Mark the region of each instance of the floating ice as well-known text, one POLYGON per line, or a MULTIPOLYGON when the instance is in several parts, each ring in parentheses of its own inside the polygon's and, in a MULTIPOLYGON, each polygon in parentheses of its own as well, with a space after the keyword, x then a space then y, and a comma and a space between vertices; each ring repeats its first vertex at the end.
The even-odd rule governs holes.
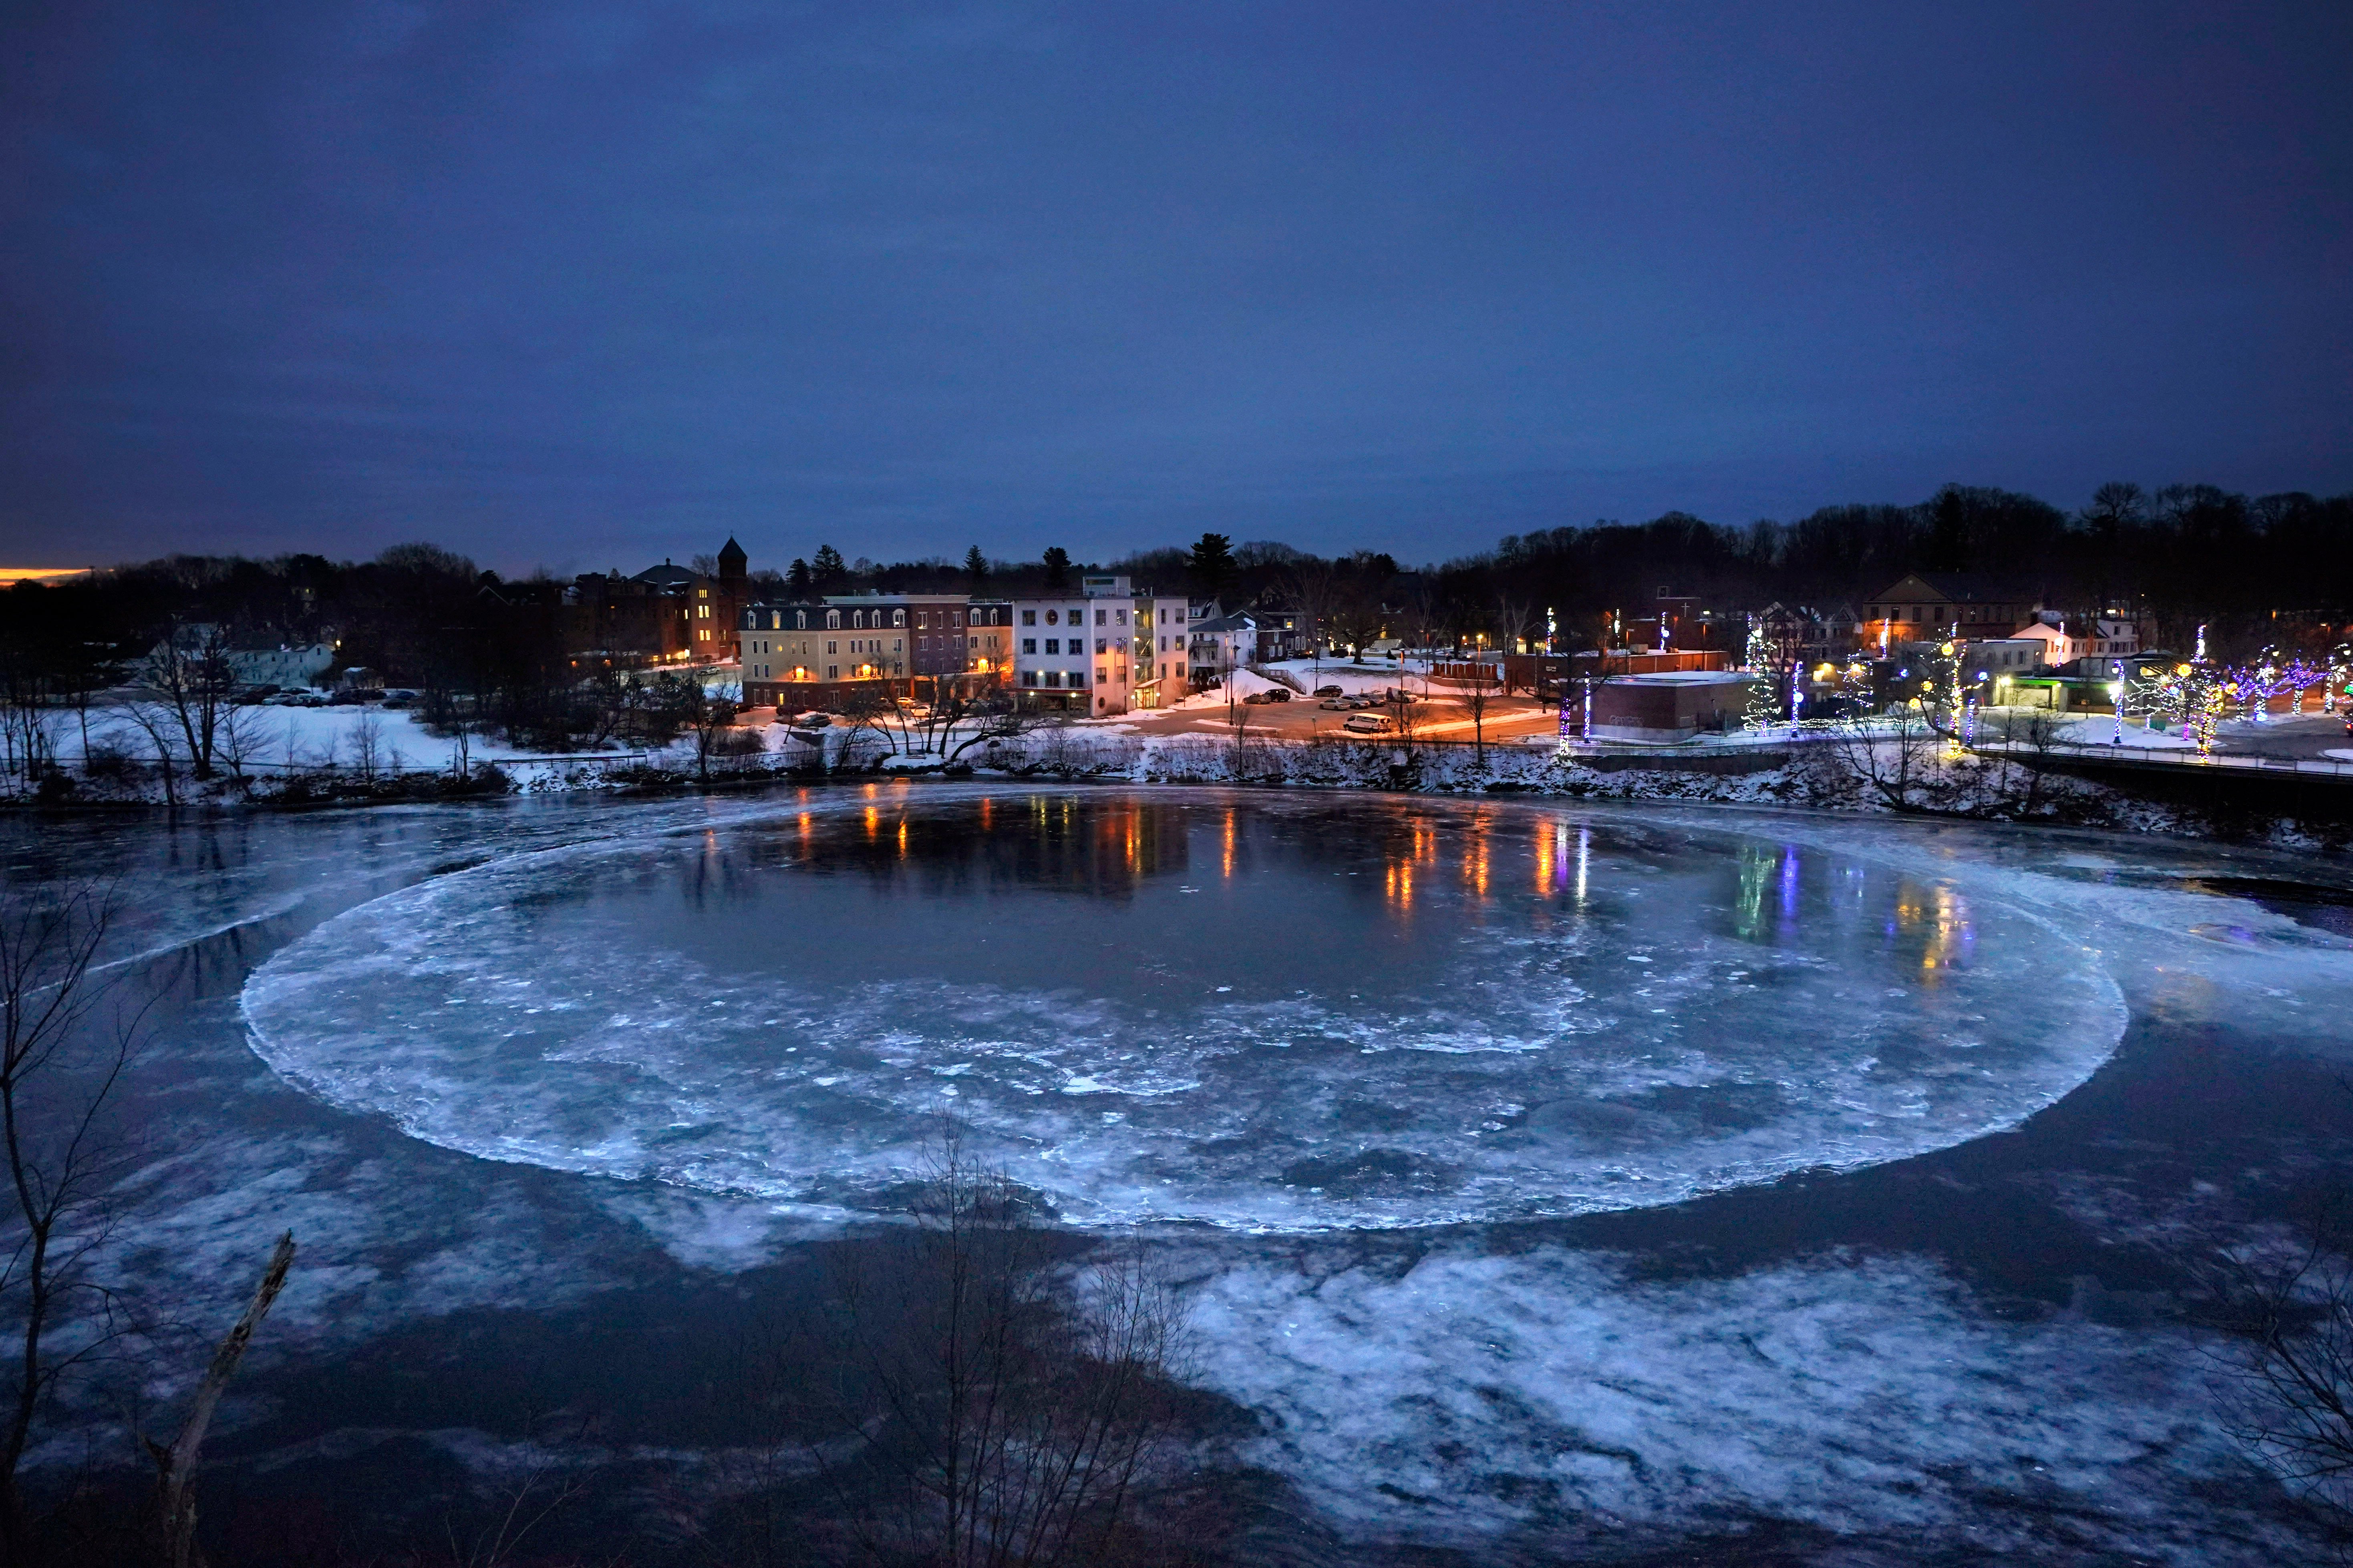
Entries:
POLYGON ((1180 1219, 1251 1229, 1420 1226, 1661 1204, 1811 1166, 1848 1167, 1913 1155, 2013 1123, 2073 1089, 2114 1049, 2124 1010, 2098 963, 2049 923, 1967 885, 1957 868, 1922 853, 1908 866, 1749 832, 1654 827, 1620 814, 1356 799, 1269 800, 1036 791, 871 802, 512 858, 432 880, 352 910, 284 950, 253 975, 243 1001, 257 1048, 280 1072, 343 1108, 387 1115, 413 1135, 482 1156, 847 1212, 872 1205, 905 1177, 951 1105, 986 1152, 1081 1223, 1180 1219))

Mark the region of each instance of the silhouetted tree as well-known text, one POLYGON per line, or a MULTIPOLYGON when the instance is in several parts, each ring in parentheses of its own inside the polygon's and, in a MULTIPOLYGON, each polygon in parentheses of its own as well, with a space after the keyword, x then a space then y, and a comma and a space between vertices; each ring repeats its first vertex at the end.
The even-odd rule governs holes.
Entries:
POLYGON ((1071 559, 1066 550, 1059 546, 1046 548, 1043 552, 1044 587, 1050 591, 1060 591, 1068 588, 1071 559))
POLYGON ((1229 595, 1237 584, 1240 573, 1228 535, 1206 531, 1192 547, 1188 561, 1188 571, 1196 587, 1204 596, 1217 598, 1229 595))

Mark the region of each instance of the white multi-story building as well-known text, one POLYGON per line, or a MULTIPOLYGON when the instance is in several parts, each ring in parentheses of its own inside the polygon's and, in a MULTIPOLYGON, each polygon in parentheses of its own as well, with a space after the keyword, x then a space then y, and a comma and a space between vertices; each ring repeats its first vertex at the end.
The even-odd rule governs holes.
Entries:
POLYGON ((1085 577, 1080 593, 1011 600, 1012 687, 1022 704, 1099 716, 1166 705, 1184 696, 1187 665, 1183 631, 1188 613, 1186 598, 1133 591, 1124 576, 1085 577))

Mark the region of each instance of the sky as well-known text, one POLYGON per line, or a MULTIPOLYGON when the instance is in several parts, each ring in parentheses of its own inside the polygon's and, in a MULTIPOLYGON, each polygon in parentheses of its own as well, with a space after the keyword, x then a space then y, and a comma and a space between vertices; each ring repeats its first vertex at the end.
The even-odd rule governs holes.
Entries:
POLYGON ((1490 547, 1502 533, 1682 509, 1730 523, 1848 501, 1918 501, 1947 481, 2022 489, 2073 508, 2105 479, 2337 493, 2353 483, 2353 6, 2302 5, 1773 4, 1043 4, 177 3, 18 2, 0 76, 0 566, 106 563, 177 551, 360 556, 427 539, 503 570, 628 570, 741 539, 757 569, 832 542, 848 556, 1115 557, 1204 531, 1430 561, 1490 547))

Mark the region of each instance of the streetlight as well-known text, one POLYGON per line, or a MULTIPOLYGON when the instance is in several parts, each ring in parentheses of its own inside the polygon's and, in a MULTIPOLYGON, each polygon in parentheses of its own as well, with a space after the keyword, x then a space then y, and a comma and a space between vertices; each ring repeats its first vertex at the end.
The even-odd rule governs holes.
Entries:
POLYGON ((2120 746, 2122 742, 2123 698, 2124 687, 2122 660, 2114 660, 2111 664, 2112 679, 2108 689, 2112 699, 2113 715, 2112 744, 2120 746))

